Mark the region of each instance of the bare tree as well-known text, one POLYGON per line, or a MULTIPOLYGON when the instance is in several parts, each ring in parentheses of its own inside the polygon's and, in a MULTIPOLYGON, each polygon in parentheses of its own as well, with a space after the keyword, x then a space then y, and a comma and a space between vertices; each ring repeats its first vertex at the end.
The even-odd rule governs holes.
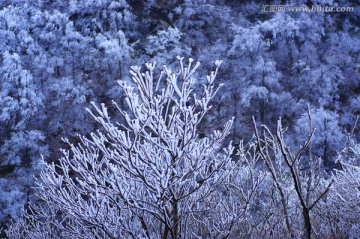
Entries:
POLYGON ((325 219, 328 221, 331 226, 330 230, 325 231, 333 237, 342 238, 360 238, 359 229, 360 223, 359 221, 360 215, 360 145, 349 142, 348 146, 345 149, 344 155, 339 156, 340 160, 341 168, 334 172, 334 184, 328 197, 326 204, 322 207, 325 209, 322 213, 326 215, 325 219))
MULTIPOLYGON (((159 78, 154 77, 155 64, 146 64, 145 72, 138 67, 132 67, 133 83, 119 82, 125 96, 123 108, 113 101, 114 107, 123 117, 123 123, 113 122, 105 104, 97 105, 92 102, 93 110, 86 109, 102 127, 88 136, 80 136, 80 143, 75 145, 66 140, 71 150, 62 150, 63 155, 57 163, 45 163, 45 170, 41 173, 37 190, 40 203, 30 206, 24 216, 12 222, 6 232, 9 239, 28 238, 34 239, 89 238, 159 238, 165 239, 198 238, 319 238, 333 236, 357 236, 353 226, 358 224, 359 167, 354 164, 344 163, 342 170, 333 175, 327 175, 323 168, 321 159, 312 157, 311 140, 315 132, 309 112, 309 135, 303 144, 297 148, 289 148, 280 119, 275 134, 262 124, 260 132, 254 119, 254 138, 246 146, 241 141, 235 158, 231 144, 226 148, 222 146, 224 138, 229 134, 233 120, 228 121, 222 130, 216 130, 206 137, 199 135, 198 128, 206 114, 211 109, 210 102, 219 90, 214 81, 221 63, 217 60, 215 70, 207 76, 202 91, 194 88, 200 85, 194 76, 199 64, 190 59, 186 66, 179 57, 180 70, 175 73, 164 66, 159 78)), ((358 160, 360 146, 347 147, 347 155, 354 154, 358 160)))
MULTIPOLYGON (((39 198, 47 204, 46 211, 34 206, 34 213, 27 214, 25 221, 34 221, 36 230, 48 230, 47 227, 55 227, 62 238, 188 238, 190 231, 193 237, 202 234, 204 230, 210 232, 216 231, 216 227, 224 229, 219 235, 227 232, 218 220, 202 220, 216 215, 218 203, 209 201, 220 193, 223 184, 229 176, 232 166, 230 156, 233 150, 232 145, 221 151, 221 143, 229 133, 233 120, 228 121, 222 130, 216 130, 207 137, 199 138, 197 128, 203 118, 211 107, 209 103, 219 89, 214 83, 221 61, 216 61, 216 69, 206 78, 201 96, 196 95, 193 91, 196 81, 194 74, 200 64, 190 59, 188 65, 183 65, 183 59, 179 57, 180 67, 179 72, 173 72, 165 66, 159 78, 155 81, 154 70, 155 64, 146 64, 147 71, 143 73, 139 67, 132 67, 131 73, 135 86, 123 81, 118 82, 126 96, 127 110, 122 109, 114 102, 115 106, 124 117, 124 124, 112 122, 107 109, 103 103, 100 107, 93 104, 94 110, 87 110, 102 127, 88 137, 81 136, 79 145, 70 144, 70 151, 63 150, 63 155, 58 164, 47 164, 39 182, 39 198), (46 217, 47 213, 51 218, 46 217)), ((21 227, 13 227, 8 230, 10 236, 21 227)), ((31 233, 26 232, 21 238, 34 238, 31 233)), ((26 230, 32 228, 27 225, 26 230)))
POLYGON ((313 228, 310 212, 317 204, 328 192, 333 182, 332 180, 326 181, 323 176, 323 170, 321 166, 321 158, 314 159, 311 154, 311 150, 310 146, 312 137, 315 131, 312 127, 311 118, 309 113, 310 133, 303 145, 294 151, 288 146, 284 137, 284 130, 281 124, 281 118, 278 122, 276 134, 272 134, 266 126, 262 126, 262 135, 259 134, 254 118, 255 133, 258 151, 272 177, 274 190, 277 194, 275 199, 280 202, 282 215, 284 219, 288 237, 294 238, 300 236, 304 238, 311 239, 313 228), (301 214, 302 225, 303 229, 302 232, 296 229, 296 216, 301 214), (308 152, 307 158, 304 153, 308 152))

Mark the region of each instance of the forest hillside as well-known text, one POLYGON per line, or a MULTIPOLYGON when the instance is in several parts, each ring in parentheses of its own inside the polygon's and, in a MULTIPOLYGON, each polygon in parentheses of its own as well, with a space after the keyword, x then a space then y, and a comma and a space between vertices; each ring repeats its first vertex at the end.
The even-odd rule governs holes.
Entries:
POLYGON ((360 214, 360 148, 359 144, 360 86, 360 2, 351 0, 269 0, 265 1, 211 0, 68 0, 11 0, 0 2, 0 222, 7 238, 274 238, 359 238, 360 214))

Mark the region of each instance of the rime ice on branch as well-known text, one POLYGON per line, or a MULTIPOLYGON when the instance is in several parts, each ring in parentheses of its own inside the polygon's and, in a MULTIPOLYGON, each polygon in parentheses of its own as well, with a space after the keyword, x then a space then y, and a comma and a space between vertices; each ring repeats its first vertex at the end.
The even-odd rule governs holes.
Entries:
MULTIPOLYGON (((127 110, 120 108, 117 103, 113 102, 124 118, 124 125, 111 120, 105 104, 98 106, 92 102, 93 110, 86 109, 102 127, 88 137, 80 136, 81 143, 77 145, 70 144, 71 148, 69 152, 64 150, 59 165, 49 164, 41 175, 39 197, 46 203, 47 207, 35 207, 35 214, 26 216, 35 226, 27 225, 27 234, 29 238, 33 230, 45 233, 52 230, 45 228, 52 224, 56 225, 55 230, 64 238, 92 238, 96 237, 113 238, 135 237, 148 238, 187 238, 192 235, 203 234, 205 229, 210 233, 215 230, 214 225, 201 225, 203 216, 210 217, 218 207, 210 202, 214 194, 220 194, 219 188, 227 177, 232 164, 230 157, 233 150, 232 145, 222 151, 220 147, 223 140, 229 133, 233 120, 228 121, 222 130, 216 130, 207 137, 200 138, 197 129, 202 119, 211 107, 210 102, 219 89, 214 80, 221 62, 216 60, 216 69, 207 76, 201 96, 193 92, 196 81, 194 74, 200 63, 189 59, 188 65, 183 63, 183 58, 178 57, 180 69, 177 73, 164 66, 158 79, 154 75, 155 64, 146 64, 146 72, 142 71, 140 67, 132 67, 130 72, 135 85, 122 81, 118 82, 126 96, 127 110), (44 216, 49 214, 53 216, 50 220, 44 216), (44 220, 45 224, 36 224, 44 220)), ((14 227, 9 230, 9 235, 17 235, 14 227)))

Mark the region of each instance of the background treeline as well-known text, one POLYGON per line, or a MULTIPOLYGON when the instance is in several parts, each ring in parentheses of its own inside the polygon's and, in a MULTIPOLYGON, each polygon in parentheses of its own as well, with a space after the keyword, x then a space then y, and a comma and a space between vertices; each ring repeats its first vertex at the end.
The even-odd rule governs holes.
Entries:
MULTIPOLYGON (((290 149, 305 141, 309 132, 307 108, 309 104, 313 125, 316 130, 312 140, 312 153, 314 158, 321 157, 327 170, 338 166, 334 164, 341 151, 351 143, 356 144, 359 138, 356 118, 360 113, 359 81, 360 69, 360 10, 357 1, 346 0, 292 1, 266 1, 262 2, 229 0, 178 0, 151 0, 147 1, 123 0, 80 0, 60 1, 56 0, 20 1, 1 1, 0 20, 0 210, 0 220, 4 222, 21 212, 23 206, 34 200, 33 191, 34 182, 33 175, 37 175, 44 165, 40 164, 41 155, 48 161, 56 161, 60 154, 59 148, 69 147, 59 139, 65 137, 74 142, 78 141, 77 134, 87 135, 98 128, 93 119, 84 109, 89 106, 90 101, 110 105, 113 99, 125 108, 123 92, 117 86, 117 80, 130 81, 129 66, 156 61, 159 66, 176 64, 176 56, 192 57, 205 64, 198 72, 200 77, 212 67, 208 60, 224 60, 218 78, 225 85, 214 99, 212 110, 200 127, 200 132, 206 132, 208 128, 217 129, 235 115, 235 120, 228 139, 236 143, 241 139, 250 140, 253 135, 252 115, 259 124, 267 124, 270 130, 276 130, 278 117, 281 117, 290 149), (321 5, 354 7, 354 12, 338 13, 310 12, 288 13, 262 13, 263 4, 321 5)), ((113 120, 119 119, 119 111, 108 108, 113 120)))

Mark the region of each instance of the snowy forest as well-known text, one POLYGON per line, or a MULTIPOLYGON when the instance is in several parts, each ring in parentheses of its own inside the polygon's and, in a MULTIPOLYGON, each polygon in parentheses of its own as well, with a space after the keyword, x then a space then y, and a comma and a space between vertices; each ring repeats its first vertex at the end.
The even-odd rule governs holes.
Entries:
POLYGON ((0 4, 0 237, 12 239, 121 238, 197 239, 218 238, 360 238, 360 2, 356 0, 137 0, 2 0, 0 4), (324 11, 325 7, 339 10, 324 11))

